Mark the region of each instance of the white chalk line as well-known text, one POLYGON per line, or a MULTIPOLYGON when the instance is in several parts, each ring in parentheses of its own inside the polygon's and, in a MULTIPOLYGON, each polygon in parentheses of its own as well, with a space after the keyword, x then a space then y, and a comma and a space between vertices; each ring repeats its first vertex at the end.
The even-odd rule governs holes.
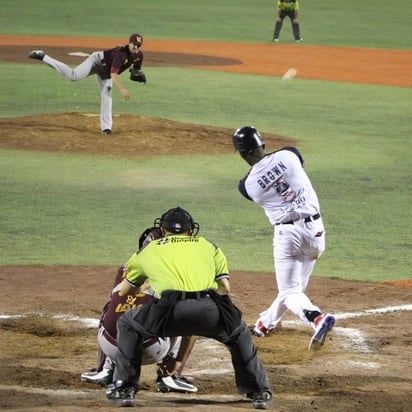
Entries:
MULTIPOLYGON (((84 399, 90 399, 92 398, 101 399, 102 395, 101 391, 92 390, 58 389, 37 388, 33 387, 26 387, 14 385, 0 385, 0 390, 13 390, 30 394, 38 394, 58 398, 64 397, 64 398, 68 399, 72 398, 77 400, 84 399)), ((241 395, 221 394, 218 395, 214 394, 202 394, 188 393, 184 394, 185 398, 191 398, 195 400, 205 400, 216 399, 221 402, 237 401, 241 395)), ((139 391, 138 401, 144 401, 146 399, 155 399, 159 397, 159 392, 149 392, 145 391, 143 396, 139 391)), ((161 398, 167 398, 171 401, 181 399, 176 393, 162 393, 161 398)))
MULTIPOLYGON (((343 327, 334 327, 332 332, 348 339, 342 342, 343 345, 355 353, 369 354, 373 352, 368 345, 363 332, 359 329, 343 327)), ((347 319, 403 311, 412 311, 412 305, 400 305, 364 310, 364 311, 333 314, 336 319, 347 319)), ((99 319, 81 317, 69 314, 52 315, 52 319, 75 322, 83 324, 86 328, 97 328, 99 324, 99 319)), ((203 350, 213 351, 216 356, 219 351, 226 352, 226 349, 221 345, 213 343, 208 340, 202 342, 201 340, 196 344, 203 346, 203 350)), ((193 374, 201 373, 204 374, 224 374, 232 371, 231 367, 227 368, 222 368, 218 370, 216 368, 210 369, 204 368, 200 371, 193 371, 193 374)), ((286 320, 281 322, 283 327, 300 327, 306 324, 302 321, 298 320, 286 320)), ((376 368, 381 366, 379 364, 371 362, 357 362, 353 361, 351 364, 369 368, 376 368)), ((8 319, 28 317, 31 314, 23 315, 0 315, 0 319, 8 319)), ((35 316, 46 316, 42 314, 35 314, 35 316)))
MULTIPOLYGON (((381 314, 402 311, 412 311, 412 304, 408 304, 406 305, 390 306, 386 307, 371 309, 367 309, 362 311, 356 312, 351 312, 332 314, 337 319, 347 319, 373 315, 377 314, 381 314)), ((79 322, 90 328, 98 327, 99 323, 99 319, 81 317, 76 315, 66 314, 62 314, 58 315, 53 315, 52 318, 57 319, 64 321, 68 321, 79 322)), ((8 315, 0 314, 0 319, 5 319, 18 318, 32 316, 48 316, 44 314, 33 313, 29 314, 17 315, 8 315)), ((290 321, 282 321, 282 325, 288 324, 291 325, 303 324, 305 323, 299 320, 294 321, 292 320, 290 321)))

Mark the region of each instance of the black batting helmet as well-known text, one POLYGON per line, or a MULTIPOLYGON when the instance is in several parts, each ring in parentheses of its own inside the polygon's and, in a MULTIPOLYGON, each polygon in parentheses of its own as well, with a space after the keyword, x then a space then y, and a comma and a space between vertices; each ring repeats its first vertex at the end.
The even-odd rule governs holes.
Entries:
POLYGON ((184 233, 191 230, 191 235, 196 236, 198 232, 200 227, 198 223, 194 222, 192 217, 189 212, 179 207, 178 207, 167 210, 160 218, 155 219, 154 224, 155 227, 162 227, 170 233, 176 233, 174 234, 184 233))
POLYGON ((255 127, 251 126, 246 126, 236 130, 236 131, 233 135, 233 142, 235 149, 240 152, 247 153, 251 153, 255 148, 260 147, 265 148, 264 142, 259 132, 255 127))

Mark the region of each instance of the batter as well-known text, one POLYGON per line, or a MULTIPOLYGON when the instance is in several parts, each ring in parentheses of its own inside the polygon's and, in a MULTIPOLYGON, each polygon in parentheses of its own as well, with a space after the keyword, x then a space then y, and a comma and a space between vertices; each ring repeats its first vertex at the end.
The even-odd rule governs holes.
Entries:
POLYGON ((284 314, 288 309, 315 329, 309 344, 309 349, 319 348, 324 344, 327 334, 334 326, 335 318, 312 303, 305 293, 312 272, 316 262, 325 249, 325 231, 321 216, 318 198, 309 178, 304 169, 304 163, 301 153, 294 147, 285 147, 267 155, 264 150, 265 145, 259 132, 252 126, 246 126, 237 130, 233 136, 233 142, 240 155, 251 167, 247 175, 240 180, 238 187, 241 194, 246 198, 260 205, 274 228, 274 262, 278 291, 278 295, 269 308, 261 313, 255 325, 254 332, 258 337, 263 337, 276 327, 284 314))

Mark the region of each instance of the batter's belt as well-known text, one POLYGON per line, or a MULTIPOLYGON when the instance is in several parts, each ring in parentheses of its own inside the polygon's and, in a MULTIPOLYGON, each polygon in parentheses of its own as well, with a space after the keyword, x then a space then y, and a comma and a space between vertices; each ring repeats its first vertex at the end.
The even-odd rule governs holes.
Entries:
MULTIPOLYGON (((307 223, 318 220, 321 216, 320 213, 317 213, 312 216, 307 216, 309 217, 304 218, 304 222, 307 223)), ((276 225, 280 225, 281 224, 286 225, 291 224, 293 225, 295 221, 292 220, 290 221, 280 223, 276 223, 276 225)))

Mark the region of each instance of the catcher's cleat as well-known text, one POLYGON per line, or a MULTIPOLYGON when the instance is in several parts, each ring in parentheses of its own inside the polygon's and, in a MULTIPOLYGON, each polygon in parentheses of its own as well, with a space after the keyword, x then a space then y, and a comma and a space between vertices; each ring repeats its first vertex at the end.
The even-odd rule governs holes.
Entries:
POLYGON ((135 407, 135 396, 136 390, 134 386, 130 385, 123 385, 121 381, 119 381, 120 386, 115 384, 107 386, 106 395, 107 401, 111 404, 116 406, 123 407, 135 407))
POLYGON ((267 329, 264 325, 262 321, 258 321, 255 326, 253 330, 253 334, 258 337, 262 337, 266 336, 270 333, 271 329, 267 329))
POLYGON ((264 391, 262 392, 253 393, 246 395, 250 398, 252 398, 252 405, 254 409, 267 409, 270 404, 271 404, 272 400, 272 395, 269 391, 264 391))
POLYGON ((313 335, 309 344, 309 350, 314 349, 318 349, 322 347, 326 339, 327 333, 333 328, 335 321, 335 317, 327 313, 323 313, 316 317, 314 321, 315 327, 315 331, 313 335))
POLYGON ((42 61, 45 55, 45 53, 41 50, 34 50, 29 54, 29 58, 34 59, 36 59, 42 61))
POLYGON ((105 386, 112 382, 113 374, 113 369, 103 368, 102 370, 97 372, 97 371, 86 372, 82 374, 81 375, 81 380, 84 382, 101 385, 101 386, 105 386))
POLYGON ((158 391, 164 393, 173 392, 190 393, 194 393, 198 391, 198 388, 192 384, 188 382, 188 380, 183 377, 179 377, 175 375, 171 376, 163 377, 158 377, 156 383, 156 387, 158 391))

